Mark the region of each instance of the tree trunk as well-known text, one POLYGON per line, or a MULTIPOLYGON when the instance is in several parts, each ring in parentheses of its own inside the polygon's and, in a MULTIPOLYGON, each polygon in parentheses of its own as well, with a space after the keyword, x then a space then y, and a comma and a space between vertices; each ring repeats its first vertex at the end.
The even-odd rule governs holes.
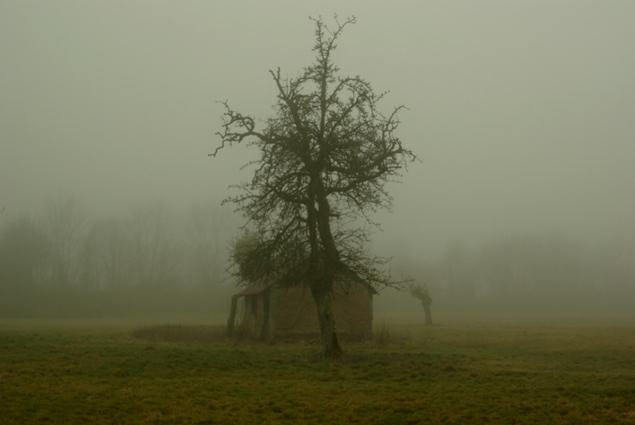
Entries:
POLYGON ((430 304, 425 304, 424 302, 423 306, 425 314, 425 324, 428 326, 432 325, 431 306, 430 304))
POLYGON ((238 297, 239 296, 235 295, 231 297, 231 304, 229 317, 227 323, 226 331, 227 335, 231 335, 230 336, 234 334, 235 326, 235 319, 237 308, 238 297))
POLYGON ((316 305, 324 357, 333 359, 338 358, 343 354, 339 343, 335 329, 335 321, 332 306, 332 298, 330 292, 325 290, 312 288, 313 297, 316 305))

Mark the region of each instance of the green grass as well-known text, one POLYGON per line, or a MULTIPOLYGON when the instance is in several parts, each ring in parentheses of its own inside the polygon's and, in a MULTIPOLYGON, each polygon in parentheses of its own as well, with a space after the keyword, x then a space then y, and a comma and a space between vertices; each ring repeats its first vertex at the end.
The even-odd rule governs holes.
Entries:
POLYGON ((395 325, 384 330, 381 343, 346 343, 346 356, 339 362, 324 362, 316 356, 319 347, 310 343, 282 343, 267 345, 225 340, 215 328, 180 326, 141 329, 124 323, 103 326, 44 324, 0 321, 0 424, 56 423, 61 424, 278 424, 420 424, 635 424, 635 326, 576 326, 461 324, 430 327, 395 325))

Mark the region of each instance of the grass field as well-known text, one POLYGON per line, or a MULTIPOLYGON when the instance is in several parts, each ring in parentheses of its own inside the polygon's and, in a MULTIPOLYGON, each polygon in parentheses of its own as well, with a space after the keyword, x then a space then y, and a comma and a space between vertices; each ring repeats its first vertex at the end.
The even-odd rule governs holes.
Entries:
POLYGON ((564 325, 456 322, 427 328, 402 324, 387 327, 373 343, 345 343, 347 354, 341 362, 324 362, 317 357, 318 346, 309 342, 262 344, 226 341, 217 328, 201 326, 144 327, 123 323, 35 322, 0 321, 0 424, 56 423, 61 424, 330 424, 350 423, 365 424, 635 424, 635 326, 624 324, 564 325))

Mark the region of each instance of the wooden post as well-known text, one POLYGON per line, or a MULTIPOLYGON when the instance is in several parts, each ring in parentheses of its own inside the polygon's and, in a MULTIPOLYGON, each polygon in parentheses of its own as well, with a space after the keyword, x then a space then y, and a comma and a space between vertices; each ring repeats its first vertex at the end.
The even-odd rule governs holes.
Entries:
POLYGON ((270 336, 270 299, 269 301, 270 291, 266 290, 262 292, 263 302, 263 321, 261 330, 260 335, 261 340, 268 340, 270 336))
POLYGON ((230 315, 229 316, 226 329, 227 335, 231 335, 230 336, 234 334, 235 326, 235 319, 237 307, 237 303, 239 296, 240 295, 233 295, 231 299, 230 315))

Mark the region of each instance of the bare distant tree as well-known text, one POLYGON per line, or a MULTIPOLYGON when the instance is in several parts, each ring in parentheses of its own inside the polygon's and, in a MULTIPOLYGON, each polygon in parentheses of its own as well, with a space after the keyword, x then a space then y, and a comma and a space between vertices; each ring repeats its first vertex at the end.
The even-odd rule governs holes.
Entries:
POLYGON ((425 315, 425 322, 427 326, 432 325, 432 318, 431 309, 432 299, 430 295, 429 290, 426 284, 422 285, 410 285, 410 294, 421 302, 424 309, 425 315))
POLYGON ((133 270, 134 266, 133 261, 135 257, 132 253, 130 230, 125 221, 120 219, 100 219, 91 224, 82 242, 81 267, 81 276, 83 285, 93 289, 110 289, 127 285, 134 275, 133 270))
POLYGON ((321 18, 315 20, 314 62, 294 78, 284 78, 280 69, 269 71, 278 94, 274 116, 268 119, 262 129, 257 129, 255 118, 232 109, 226 102, 222 130, 218 133, 222 144, 211 154, 216 155, 222 147, 236 143, 249 142, 259 150, 261 155, 251 181, 241 186, 240 195, 230 198, 252 223, 261 239, 257 256, 275 276, 275 280, 281 285, 308 284, 316 304, 324 356, 338 357, 341 350, 335 330, 332 300, 335 285, 355 281, 377 287, 394 283, 383 269, 384 260, 369 256, 364 246, 368 238, 367 230, 359 224, 360 218, 370 224, 370 214, 391 204, 391 198, 385 188, 386 182, 400 172, 415 156, 396 135, 402 105, 384 114, 377 108, 385 93, 376 93, 369 82, 358 76, 342 76, 332 59, 343 29, 356 21, 352 17, 329 28, 321 18))
POLYGON ((84 211, 79 203, 73 197, 62 197, 51 200, 46 206, 44 220, 44 230, 49 240, 50 254, 50 282, 56 286, 61 286, 77 284, 79 276, 79 262, 82 234, 85 228, 86 218, 84 211))
POLYGON ((222 281, 225 275, 225 258, 228 242, 232 232, 233 224, 217 204, 208 203, 193 206, 188 217, 186 236, 187 240, 188 255, 186 256, 188 281, 197 286, 206 286, 222 281))
POLYGON ((165 208, 160 204, 150 204, 135 211, 130 220, 126 222, 127 231, 129 236, 130 250, 130 274, 131 283, 142 286, 167 286, 177 283, 181 262, 179 256, 180 251, 177 246, 173 233, 174 229, 165 208))
POLYGON ((21 291, 28 290, 41 283, 43 273, 48 262, 49 246, 47 239, 41 229, 32 218, 25 214, 9 222, 0 231, 0 289, 8 289, 21 291))

